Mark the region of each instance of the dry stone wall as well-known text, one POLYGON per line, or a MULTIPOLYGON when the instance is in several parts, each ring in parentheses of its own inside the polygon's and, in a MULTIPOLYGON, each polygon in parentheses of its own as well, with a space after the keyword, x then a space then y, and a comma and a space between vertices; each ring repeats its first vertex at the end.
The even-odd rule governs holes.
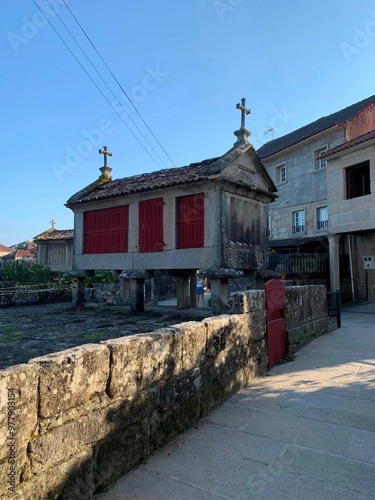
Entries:
POLYGON ((291 286, 285 288, 285 312, 287 339, 287 345, 288 353, 293 354, 313 339, 328 332, 329 330, 329 318, 327 314, 326 286, 322 285, 316 285, 314 286, 291 286))
MULTIPOLYGON (((196 423, 199 419, 232 394, 251 382, 252 378, 264 373, 267 369, 265 293, 259 289, 231 294, 230 314, 210 318, 200 322, 189 322, 156 331, 78 347, 32 360, 28 363, 0 371, 0 498, 7 498, 40 500, 49 498, 70 499, 88 499, 147 458, 151 452, 196 423), (16 468, 12 471, 16 492, 10 492, 9 433, 7 423, 10 391, 15 394, 16 442, 16 468)), ((323 287, 292 287, 286 294, 289 332, 296 332, 300 325, 314 324, 314 331, 322 332, 325 306, 318 304, 323 298, 323 287), (308 303, 313 300, 315 311, 308 303)))

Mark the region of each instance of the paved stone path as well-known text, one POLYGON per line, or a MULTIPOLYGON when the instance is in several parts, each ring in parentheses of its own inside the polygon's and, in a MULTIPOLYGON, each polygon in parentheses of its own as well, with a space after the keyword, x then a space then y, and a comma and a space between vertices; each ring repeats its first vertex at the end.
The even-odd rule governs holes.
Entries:
POLYGON ((132 315, 127 307, 94 305, 78 312, 72 308, 69 303, 5 308, 0 308, 0 370, 13 365, 27 362, 32 358, 63 350, 87 343, 95 343, 124 336, 151 331, 174 324, 194 319, 199 320, 212 313, 208 310, 194 309, 182 312, 171 308, 159 307, 140 315, 132 315))
POLYGON ((142 500, 253 499, 354 500, 375 498, 375 314, 373 306, 365 308, 347 307, 343 315, 343 327, 314 341, 297 353, 295 361, 278 366, 247 389, 237 394, 189 431, 158 452, 144 465, 124 476, 107 492, 95 496, 95 500, 142 500))

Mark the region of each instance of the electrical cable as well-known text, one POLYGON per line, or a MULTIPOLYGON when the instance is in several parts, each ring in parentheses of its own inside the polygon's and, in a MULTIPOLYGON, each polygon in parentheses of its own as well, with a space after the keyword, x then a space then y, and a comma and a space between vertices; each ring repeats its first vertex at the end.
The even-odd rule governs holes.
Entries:
POLYGON ((148 150, 145 147, 139 139, 124 120, 122 117, 114 107, 94 80, 67 44, 49 20, 35 0, 32 0, 35 5, 46 19, 49 24, 63 43, 74 58, 89 78, 104 98, 125 125, 129 131, 134 137, 145 151, 155 163, 159 167, 158 163, 148 150))
POLYGON ((88 35, 85 30, 76 17, 70 8, 67 4, 65 0, 62 0, 64 4, 76 22, 99 57, 113 78, 128 100, 147 128, 173 165, 174 167, 175 164, 159 141, 150 128, 130 98, 125 90, 105 61, 88 35))
MULTIPOLYGON (((79 43, 72 33, 53 6, 50 1, 50 0, 46 0, 50 6, 54 11, 57 16, 74 41, 85 57, 96 73, 110 92, 116 100, 118 99, 102 76, 96 68, 79 43)), ((166 168, 167 166, 163 159, 159 155, 152 145, 145 136, 131 117, 128 115, 130 120, 136 128, 143 138, 154 152, 161 162, 162 162, 166 168)), ((126 110, 122 103, 119 103, 126 114, 126 110)))

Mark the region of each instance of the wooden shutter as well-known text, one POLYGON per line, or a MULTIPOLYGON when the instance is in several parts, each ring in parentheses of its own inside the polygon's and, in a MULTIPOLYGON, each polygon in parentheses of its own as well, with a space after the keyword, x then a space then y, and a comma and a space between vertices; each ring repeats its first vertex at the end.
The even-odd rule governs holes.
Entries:
POLYGON ((117 253, 128 252, 128 238, 129 216, 129 206, 120 207, 91 211, 84 213, 84 254, 117 253))
POLYGON ((152 252, 163 252, 163 197, 139 202, 139 253, 152 252))
POLYGON ((178 212, 177 220, 178 232, 178 248, 182 249, 187 248, 195 248, 204 247, 204 195, 202 192, 201 194, 191 195, 178 198, 177 206, 178 212))

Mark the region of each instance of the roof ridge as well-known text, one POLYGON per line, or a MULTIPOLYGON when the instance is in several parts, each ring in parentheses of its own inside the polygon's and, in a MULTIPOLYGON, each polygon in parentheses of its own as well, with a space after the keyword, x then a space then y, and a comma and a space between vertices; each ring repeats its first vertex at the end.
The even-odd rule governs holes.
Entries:
POLYGON ((341 124, 353 118, 361 111, 370 105, 375 103, 375 94, 326 116, 323 116, 279 138, 274 139, 261 146, 257 151, 260 158, 265 158, 285 149, 325 130, 332 127, 332 126, 341 124))

